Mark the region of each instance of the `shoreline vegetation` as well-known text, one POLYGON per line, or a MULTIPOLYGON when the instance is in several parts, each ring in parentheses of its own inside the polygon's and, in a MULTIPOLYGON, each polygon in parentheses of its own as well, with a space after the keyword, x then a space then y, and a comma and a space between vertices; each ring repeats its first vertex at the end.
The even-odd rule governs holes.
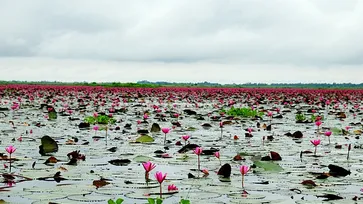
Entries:
POLYGON ((162 81, 158 82, 151 82, 146 80, 135 82, 84 82, 70 82, 48 81, 16 81, 18 80, 7 81, 1 80, 0 85, 24 84, 25 85, 45 85, 84 86, 89 86, 112 87, 120 87, 143 88, 149 88, 172 87, 189 87, 212 88, 297 88, 320 89, 363 89, 363 83, 358 84, 350 83, 273 83, 269 84, 265 83, 261 83, 227 84, 223 84, 208 82, 187 83, 167 82, 162 81))

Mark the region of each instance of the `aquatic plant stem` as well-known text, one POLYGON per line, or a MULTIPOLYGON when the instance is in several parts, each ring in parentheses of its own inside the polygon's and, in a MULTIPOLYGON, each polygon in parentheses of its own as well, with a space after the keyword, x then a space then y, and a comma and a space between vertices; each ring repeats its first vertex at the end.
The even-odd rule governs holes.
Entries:
POLYGON ((160 199, 162 199, 162 184, 160 182, 160 199))
POLYGON ((200 171, 200 156, 198 154, 198 175, 200 171))
POLYGON ((244 190, 244 174, 242 174, 242 187, 244 190))
POLYGON ((11 173, 12 164, 11 159, 11 154, 9 154, 9 172, 11 173))
POLYGON ((221 126, 221 135, 220 140, 222 140, 223 136, 223 128, 221 126))
POLYGON ((164 135, 164 146, 166 143, 166 132, 164 135))
POLYGON ((317 149, 317 145, 316 147, 315 145, 314 156, 316 156, 317 149))
POLYGON ((149 172, 146 171, 145 174, 145 178, 146 184, 148 187, 149 176, 149 172))

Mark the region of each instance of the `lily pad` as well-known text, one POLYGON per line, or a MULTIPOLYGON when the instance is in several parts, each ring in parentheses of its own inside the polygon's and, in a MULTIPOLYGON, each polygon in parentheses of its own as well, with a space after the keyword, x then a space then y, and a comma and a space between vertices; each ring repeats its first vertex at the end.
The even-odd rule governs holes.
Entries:
POLYGON ((281 166, 277 164, 270 161, 255 161, 254 164, 256 167, 263 168, 265 171, 280 172, 284 170, 281 166))
POLYGON ((151 136, 147 135, 143 135, 139 137, 136 139, 136 142, 143 143, 150 143, 154 142, 154 140, 151 136))
POLYGON ((50 137, 48 136, 43 136, 41 139, 41 145, 39 147, 39 153, 43 156, 47 154, 48 153, 53 153, 58 151, 58 145, 56 141, 50 137))
POLYGON ((153 158, 141 155, 139 155, 135 157, 134 156, 133 161, 140 163, 143 163, 149 161, 153 161, 154 159, 153 158))

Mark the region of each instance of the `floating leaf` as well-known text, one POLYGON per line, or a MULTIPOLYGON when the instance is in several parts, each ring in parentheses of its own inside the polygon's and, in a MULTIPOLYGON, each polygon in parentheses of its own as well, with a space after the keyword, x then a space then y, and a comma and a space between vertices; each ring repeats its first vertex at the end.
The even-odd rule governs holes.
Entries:
POLYGON ((311 180, 304 180, 301 184, 308 187, 309 188, 313 188, 317 186, 315 182, 311 180))
POLYGON ((272 151, 270 151, 271 156, 271 160, 276 161, 281 161, 282 159, 280 155, 279 154, 279 153, 272 151))
POLYGON ((328 167, 330 171, 329 172, 330 175, 334 177, 344 177, 351 174, 351 172, 350 171, 345 169, 342 167, 336 165, 330 164, 329 163, 328 167))
POLYGON ((49 112, 48 115, 49 120, 53 120, 57 119, 57 112, 53 111, 51 112, 49 112))
POLYGON ((50 164, 48 163, 53 164, 54 164, 58 162, 58 160, 54 157, 52 156, 48 158, 45 162, 45 164, 50 164))
POLYGON ((160 126, 158 125, 160 124, 154 123, 153 123, 150 131, 153 132, 160 132, 161 130, 160 126))
POLYGON ((285 170, 282 167, 275 163, 268 161, 254 161, 254 165, 260 168, 262 168, 266 171, 279 172, 285 170))
POLYGON ((153 158, 141 155, 136 156, 134 159, 133 157, 133 161, 140 163, 143 163, 149 161, 153 161, 154 159, 153 158))
POLYGON ((219 170, 217 174, 218 175, 222 177, 223 178, 230 178, 231 172, 231 165, 227 163, 223 165, 219 170))
POLYGON ((193 127, 189 127, 185 130, 190 131, 194 131, 198 129, 194 127, 193 127))
POLYGON ((357 135, 361 135, 362 133, 362 131, 360 130, 354 130, 353 133, 357 135))
POLYGON ((330 130, 332 131, 334 135, 338 135, 342 134, 342 129, 335 127, 334 127, 330 130))
POLYGON ((127 159, 113 159, 115 160, 110 160, 109 163, 116 166, 126 166, 131 163, 131 160, 127 159))
POLYGON ((188 144, 184 146, 179 150, 178 149, 178 153, 184 153, 188 151, 193 150, 197 147, 199 147, 199 145, 195 144, 188 144))
POLYGON ((143 143, 150 143, 154 142, 154 140, 151 136, 147 135, 143 135, 139 137, 136 139, 136 142, 143 143))
POLYGON ((58 150, 58 145, 55 140, 48 136, 43 136, 41 139, 41 145, 39 147, 39 153, 43 156, 47 154, 47 153, 51 153, 59 151, 58 150))
POLYGON ((101 180, 103 179, 99 180, 95 180, 93 181, 93 185, 96 186, 97 190, 99 188, 107 185, 110 184, 110 183, 105 180, 101 180))
POLYGON ((326 194, 322 195, 317 195, 318 199, 319 197, 324 198, 325 198, 323 201, 337 200, 344 199, 343 197, 337 195, 331 194, 326 194))

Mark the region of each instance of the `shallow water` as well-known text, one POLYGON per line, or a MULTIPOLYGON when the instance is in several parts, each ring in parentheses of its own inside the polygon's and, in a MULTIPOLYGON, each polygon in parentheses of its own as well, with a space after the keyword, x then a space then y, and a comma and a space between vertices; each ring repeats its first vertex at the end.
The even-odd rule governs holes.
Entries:
MULTIPOLYGON (((211 121, 207 114, 217 110, 210 105, 217 102, 208 100, 198 104, 198 108, 194 105, 185 101, 179 101, 174 108, 172 103, 157 103, 164 114, 165 109, 181 114, 178 121, 183 125, 172 130, 166 135, 170 142, 166 151, 172 158, 156 158, 154 151, 164 149, 162 133, 150 133, 156 140, 150 144, 140 144, 130 143, 140 136, 136 134, 137 128, 150 130, 152 123, 156 122, 162 127, 172 127, 171 122, 176 118, 166 117, 166 121, 159 121, 155 118, 156 112, 151 113, 147 124, 137 125, 136 120, 142 120, 142 115, 134 114, 148 110, 153 111, 151 105, 155 104, 155 98, 145 98, 145 102, 141 103, 136 100, 120 105, 128 108, 128 113, 112 114, 119 122, 109 128, 122 127, 119 131, 108 131, 108 138, 93 139, 92 136, 105 136, 105 131, 79 130, 78 125, 85 116, 91 116, 95 110, 91 104, 84 114, 77 110, 78 103, 69 106, 74 110, 71 116, 80 118, 81 120, 69 121, 67 116, 59 116, 53 122, 44 118, 47 112, 39 109, 37 103, 23 103, 21 109, 16 111, 5 111, 6 117, 0 116, 1 152, 5 153, 5 147, 11 144, 18 148, 12 156, 20 160, 14 162, 12 170, 14 174, 30 177, 34 180, 17 183, 6 191, 0 192, 0 198, 11 203, 47 203, 51 201, 58 203, 106 203, 108 199, 124 198, 126 203, 147 203, 147 197, 158 198, 159 186, 154 181, 147 187, 144 178, 144 170, 140 162, 134 160, 139 155, 150 157, 157 166, 150 174, 150 178, 154 180, 154 172, 161 171, 168 174, 167 179, 163 184, 163 190, 167 192, 167 185, 174 184, 179 188, 179 192, 171 196, 165 195, 164 203, 178 203, 181 198, 188 199, 193 203, 317 203, 323 200, 315 196, 327 193, 339 195, 345 198, 344 203, 353 203, 352 198, 360 195, 362 186, 363 158, 363 149, 352 149, 349 160, 347 160, 347 144, 362 145, 361 139, 355 139, 354 130, 361 130, 361 126, 353 126, 346 136, 332 134, 330 146, 327 138, 322 134, 317 134, 315 123, 303 124, 295 123, 295 110, 307 110, 305 108, 285 106, 282 111, 288 109, 292 112, 283 113, 283 119, 272 119, 272 131, 255 128, 257 122, 249 119, 233 120, 231 125, 224 125, 222 140, 218 121, 211 121), (208 169, 209 174, 206 178, 188 179, 187 173, 197 176, 197 156, 191 151, 184 154, 176 153, 182 146, 174 145, 183 135, 191 135, 190 142, 200 145, 203 149, 216 148, 220 150, 222 164, 229 163, 232 167, 231 182, 220 182, 216 173, 221 165, 214 156, 201 156, 201 169, 208 169), (271 150, 277 152, 282 156, 282 161, 276 161, 284 170, 280 172, 270 172, 256 168, 245 175, 245 190, 250 194, 242 196, 240 165, 252 165, 255 157, 245 156, 246 161, 233 161, 232 158, 238 153, 244 152, 257 156, 267 156, 271 150), (42 156, 38 153, 39 139, 45 135, 49 135, 59 143, 59 151, 51 155, 62 161, 54 165, 43 164, 49 156, 42 156), (320 173, 329 171, 328 164, 335 164, 350 170, 351 175, 340 178, 330 177, 324 180, 317 180, 310 172, 320 173), (67 153, 76 150, 86 155, 86 161, 78 161, 78 165, 67 165, 67 153), (306 153, 300 161, 300 151, 315 150, 309 140, 319 138, 323 141, 317 148, 318 158, 306 153), (68 180, 57 183, 51 179, 47 181, 35 180, 41 177, 53 176, 57 171, 61 171, 62 177, 68 180), (113 159, 129 159, 133 162, 126 166, 114 166, 107 162, 113 159), (206 120, 198 120, 183 113, 186 108, 191 109, 204 116, 206 120), (303 131, 304 138, 296 140, 283 135, 288 132, 292 133, 298 130, 303 131), (101 178, 109 179, 110 184, 96 189, 92 182, 101 178), (300 183, 304 180, 313 180, 319 185, 311 190, 300 183), (251 126, 254 130, 252 138, 244 138, 245 129, 251 126), (80 141, 73 145, 67 145, 66 141, 76 136, 80 141), (132 129, 122 134, 125 123, 132 123, 132 129), (274 140, 263 142, 262 137, 273 134, 274 140), (203 123, 209 123, 213 126, 209 129, 201 128, 203 123), (335 143, 344 145, 342 149, 335 149, 335 143), (116 152, 107 151, 112 147, 117 147, 116 152), (45 125, 40 127, 34 126, 38 122, 45 125), (195 127, 195 131, 188 131, 188 127, 195 127), (189 156, 186 161, 181 160, 184 155, 189 156), (266 185, 256 184, 268 180, 266 185), (299 189, 301 193, 297 193, 290 189, 299 189), (234 135, 239 136, 239 140, 233 140, 234 135), (15 130, 9 122, 14 121, 15 130), (22 135, 23 141, 16 140, 22 135), (89 145, 81 145, 88 140, 89 145), (35 168, 30 167, 36 161, 35 168), (68 170, 59 170, 61 166, 68 170), (33 130, 32 134, 24 133, 33 130), (125 180, 133 183, 125 184, 125 180), (133 107, 141 104, 141 107, 133 107)), ((322 109, 320 113, 325 116, 322 127, 327 128, 337 127, 344 128, 352 122, 360 122, 360 116, 353 118, 351 113, 346 112, 349 117, 342 122, 322 109)), ((10 107, 3 103, 13 101, 5 98, 2 102, 2 107, 10 107)), ((107 110, 111 103, 109 100, 101 110, 107 110)), ((58 101, 55 105, 57 110, 61 108, 63 103, 58 101)), ((267 110, 275 105, 259 105, 267 110)), ((270 122, 265 115, 261 124, 270 122)), ((8 173, 9 169, 1 168, 0 173, 8 173)), ((246 105, 236 103, 236 107, 246 105)), ((215 112, 211 115, 220 115, 215 112)), ((204 175, 200 171, 199 176, 204 175)))

